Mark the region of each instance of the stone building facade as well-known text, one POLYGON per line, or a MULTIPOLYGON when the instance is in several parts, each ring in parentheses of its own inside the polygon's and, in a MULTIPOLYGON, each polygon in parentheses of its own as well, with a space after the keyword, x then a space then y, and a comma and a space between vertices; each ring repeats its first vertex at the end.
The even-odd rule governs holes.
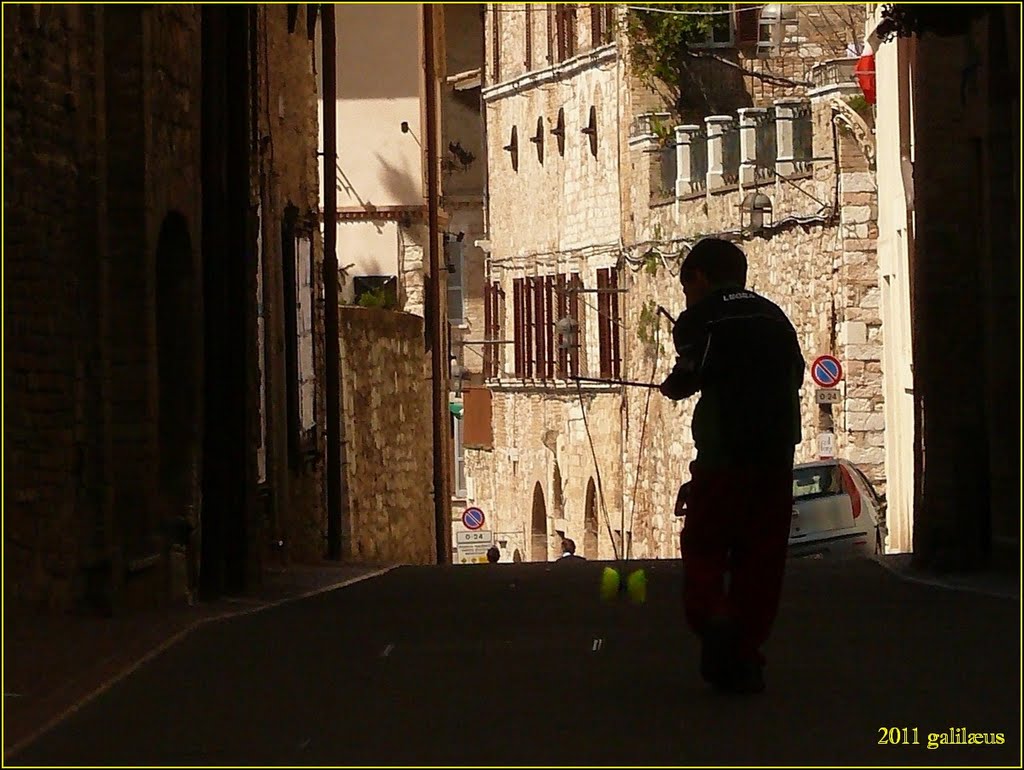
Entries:
POLYGON ((613 531, 621 528, 622 495, 621 463, 601 461, 620 455, 622 403, 620 388, 594 383, 575 384, 566 378, 570 372, 598 379, 622 340, 618 325, 603 323, 598 311, 617 294, 596 291, 617 264, 620 243, 619 192, 619 154, 614 127, 618 101, 619 59, 608 25, 609 9, 594 6, 595 24, 583 24, 587 8, 491 4, 486 19, 487 85, 484 90, 487 129, 489 256, 487 294, 491 307, 486 338, 498 341, 487 347, 488 387, 480 397, 494 419, 479 436, 475 425, 480 413, 466 402, 467 444, 483 449, 467 452, 467 475, 471 481, 471 500, 485 510, 503 559, 545 560, 558 553, 562 534, 576 539, 583 556, 611 555, 613 531), (571 308, 578 325, 579 350, 561 349, 552 325, 571 308))
POLYGON ((525 543, 531 559, 558 555, 531 544, 543 531, 555 548, 562 532, 575 539, 585 557, 610 557, 622 539, 632 556, 677 556, 679 522, 670 515, 676 491, 694 454, 689 429, 693 400, 675 406, 650 389, 585 382, 582 400, 571 376, 658 384, 674 364, 670 322, 655 311, 662 305, 673 317, 684 308, 677 267, 692 242, 712 233, 737 240, 749 257, 749 285, 780 304, 797 327, 808 366, 818 354, 833 353, 843 361, 846 374, 838 405, 818 406, 809 374, 803 392, 804 441, 798 449, 798 462, 818 457, 820 432, 834 433, 836 454, 854 460, 884 492, 884 426, 881 390, 881 333, 874 240, 877 236, 870 130, 849 102, 856 93, 846 49, 864 19, 851 16, 850 29, 814 17, 822 10, 784 7, 773 49, 759 48, 756 36, 740 42, 741 14, 730 16, 732 46, 708 49, 719 59, 698 59, 702 104, 666 102, 667 88, 644 81, 631 65, 629 42, 619 24, 621 8, 605 23, 603 6, 562 6, 538 17, 515 4, 497 4, 488 12, 488 74, 498 79, 485 90, 490 157, 490 291, 496 292, 497 364, 489 384, 493 425, 490 449, 473 453, 469 464, 476 503, 525 543), (538 366, 537 358, 568 339, 546 329, 561 317, 578 321, 579 367, 538 366), (740 210, 743 200, 760 192, 773 206, 759 231, 740 210), (575 54, 534 72, 520 62, 543 48, 546 33, 554 36, 549 51, 575 54), (549 129, 564 124, 564 158, 549 129), (538 155, 539 117, 544 123, 544 163, 538 155), (765 72, 787 74, 769 83, 757 75, 765 72), (525 27, 531 19, 533 34, 527 55, 525 27), (563 292, 557 274, 568 274, 563 292))
MULTIPOLYGON (((314 519, 322 516, 317 473, 296 469, 284 448, 288 292, 282 281, 286 245, 280 229, 291 204, 305 217, 316 204, 315 88, 305 13, 299 7, 85 6, 5 6, 5 124, 6 389, 4 565, 9 599, 63 608, 84 600, 105 609, 158 604, 186 593, 238 591, 258 581, 274 541, 288 541, 302 510, 314 519), (263 507, 258 502, 263 481, 271 490, 263 507), (260 346, 258 328, 273 341, 260 346)), ((318 274, 319 247, 312 237, 307 246, 310 277, 318 274)), ((321 313, 310 300, 305 320, 314 327, 321 313)))

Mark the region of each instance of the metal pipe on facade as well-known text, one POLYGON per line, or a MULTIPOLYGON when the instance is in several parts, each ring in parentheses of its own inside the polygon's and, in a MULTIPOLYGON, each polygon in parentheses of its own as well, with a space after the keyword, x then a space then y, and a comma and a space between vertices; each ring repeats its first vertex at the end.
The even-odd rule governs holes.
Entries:
POLYGON ((327 558, 339 561, 342 554, 342 513, 344 508, 343 443, 343 422, 341 412, 342 387, 340 373, 337 236, 337 124, 336 41, 335 10, 333 4, 323 4, 321 8, 322 20, 322 57, 324 142, 323 153, 324 204, 324 252, 323 269, 325 304, 326 419, 327 558))
POLYGON ((446 381, 444 350, 445 333, 440 268, 441 262, 439 250, 439 171, 436 72, 434 38, 434 17, 432 5, 426 3, 422 5, 423 19, 425 98, 425 133, 427 181, 429 281, 430 301, 426 305, 429 311, 427 320, 431 350, 431 364, 434 504, 436 553, 438 564, 449 563, 450 557, 447 533, 450 529, 450 496, 448 492, 444 432, 448 427, 449 418, 443 386, 446 381))

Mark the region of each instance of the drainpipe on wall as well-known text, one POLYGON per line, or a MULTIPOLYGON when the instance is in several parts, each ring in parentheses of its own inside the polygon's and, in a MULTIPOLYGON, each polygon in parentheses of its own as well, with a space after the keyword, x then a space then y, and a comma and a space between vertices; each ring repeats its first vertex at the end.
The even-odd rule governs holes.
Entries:
POLYGON ((422 6, 423 18, 425 97, 425 136, 427 171, 428 240, 430 296, 428 325, 431 344, 431 364, 434 504, 436 557, 439 564, 450 563, 450 551, 447 534, 450 530, 450 495, 446 481, 446 462, 444 432, 448 429, 449 413, 446 401, 446 363, 444 359, 444 341, 446 337, 442 307, 439 243, 439 173, 436 74, 434 42, 434 18, 432 6, 424 2, 422 6))
POLYGON ((336 33, 334 5, 324 3, 321 7, 322 19, 322 55, 324 142, 323 155, 324 203, 324 260, 326 391, 326 418, 327 559, 340 560, 342 555, 342 516, 345 487, 343 472, 343 424, 341 412, 342 390, 340 372, 337 236, 337 181, 336 177, 337 139, 336 33))

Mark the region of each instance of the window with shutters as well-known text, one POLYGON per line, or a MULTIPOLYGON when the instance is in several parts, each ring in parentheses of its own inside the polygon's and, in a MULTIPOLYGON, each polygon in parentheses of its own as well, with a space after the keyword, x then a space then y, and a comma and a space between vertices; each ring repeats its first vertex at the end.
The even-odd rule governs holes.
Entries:
POLYGON ((609 4, 598 4, 594 3, 590 5, 591 33, 592 46, 597 47, 612 42, 614 35, 614 6, 609 4))
POLYGON ((499 3, 492 4, 491 23, 492 63, 492 84, 499 83, 501 70, 500 65, 500 58, 501 52, 500 45, 501 27, 500 22, 501 12, 499 3))
POLYGON ((552 334, 551 340, 555 346, 555 354, 552 362, 555 367, 554 378, 562 380, 579 377, 580 347, 584 338, 580 324, 578 292, 582 285, 578 274, 559 274, 554 277, 554 323, 558 323, 561 319, 567 318, 571 319, 571 327, 575 329, 575 334, 570 333, 565 336, 552 334))
POLYGON ((454 323, 463 323, 465 319, 463 270, 464 266, 464 249, 462 243, 454 240, 445 240, 444 249, 448 270, 446 274, 447 292, 447 307, 449 320, 454 323))
POLYGON ((464 417, 460 419, 452 416, 453 428, 454 472, 453 484, 454 488, 454 498, 462 500, 466 499, 466 486, 464 440, 464 417))
POLYGON ((601 379, 616 379, 620 378, 621 344, 621 327, 619 313, 619 304, 617 270, 613 268, 597 270, 598 306, 599 368, 601 379))
POLYGON ((557 59, 560 62, 572 57, 577 53, 577 47, 576 4, 555 4, 557 59))
POLYGON ((530 379, 534 377, 535 367, 535 317, 537 310, 535 295, 535 279, 531 278, 514 279, 514 323, 515 357, 515 377, 522 379, 530 379))
POLYGON ((315 380, 313 334, 314 275, 313 252, 313 233, 309 222, 299 222, 298 209, 290 206, 286 211, 282 229, 282 264, 285 289, 285 301, 287 392, 287 409, 289 417, 289 442, 292 463, 297 463, 301 454, 315 448, 315 380))
MULTIPOLYGON (((567 316, 568 310, 567 282, 565 274, 558 274, 555 278, 555 305, 554 319, 556 323, 567 316)), ((569 377, 568 365, 571 340, 559 337, 556 342, 557 346, 555 378, 563 380, 569 377)))
POLYGON ((568 279, 569 291, 567 299, 569 317, 575 322, 576 336, 576 344, 569 349, 569 372, 571 378, 581 376, 581 354, 586 336, 585 320, 580 311, 580 293, 584 287, 580 274, 571 274, 568 279))
POLYGON ((492 340, 483 344, 483 371, 485 378, 494 378, 499 377, 502 370, 502 352, 504 348, 500 341, 502 332, 502 322, 505 293, 498 281, 485 286, 484 310, 485 340, 492 340))
POLYGON ((525 10, 525 55, 524 60, 525 68, 527 72, 531 71, 533 67, 533 7, 531 3, 526 3, 525 10))
POLYGON ((551 355, 553 330, 551 318, 552 308, 552 280, 550 276, 545 276, 526 279, 532 285, 533 303, 534 308, 532 333, 534 357, 533 362, 533 376, 542 380, 552 379, 553 375, 553 368, 551 355))
MULTIPOLYGON (((558 274, 538 277, 527 277, 513 280, 512 317, 514 364, 514 376, 520 379, 561 380, 579 376, 581 371, 581 349, 585 340, 584 319, 580 313, 583 284, 578 274, 558 274), (577 334, 570 337, 561 337, 556 331, 556 323, 566 317, 571 318, 577 334)), ((491 310, 485 312, 485 323, 490 331, 487 338, 496 339, 501 336, 501 326, 496 320, 504 301, 504 296, 498 284, 485 290, 491 310)), ((496 373, 500 370, 497 364, 499 345, 494 345, 485 362, 496 373)), ((614 342, 610 348, 617 355, 618 343, 614 342)))

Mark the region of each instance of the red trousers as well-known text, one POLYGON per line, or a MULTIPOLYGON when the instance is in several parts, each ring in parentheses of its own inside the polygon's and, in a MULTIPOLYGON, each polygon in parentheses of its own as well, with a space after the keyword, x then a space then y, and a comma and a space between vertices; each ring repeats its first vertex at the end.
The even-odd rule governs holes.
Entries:
POLYGON ((738 653, 742 658, 764 662, 760 649, 768 637, 777 614, 783 579, 792 511, 792 464, 781 463, 771 466, 712 468, 693 467, 684 529, 681 534, 681 548, 684 567, 684 602, 686 618, 691 628, 700 636, 713 618, 727 618, 734 622, 738 631, 738 653), (726 588, 726 572, 730 578, 726 588))

